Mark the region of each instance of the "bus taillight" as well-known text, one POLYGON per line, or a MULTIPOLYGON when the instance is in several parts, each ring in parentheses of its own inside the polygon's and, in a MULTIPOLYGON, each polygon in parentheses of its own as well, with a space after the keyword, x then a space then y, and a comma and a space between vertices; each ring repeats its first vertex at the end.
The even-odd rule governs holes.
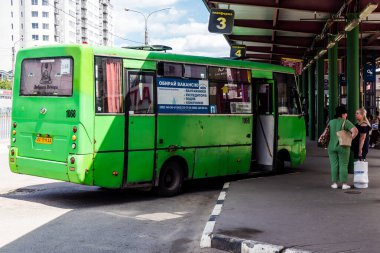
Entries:
POLYGON ((73 135, 72 138, 73 141, 76 141, 77 139, 76 135, 73 135))
POLYGON ((15 152, 13 148, 11 151, 11 155, 14 156, 15 154, 15 152))
POLYGON ((15 128, 17 127, 17 123, 15 121, 13 124, 14 129, 15 128))
POLYGON ((76 133, 77 131, 77 127, 75 125, 73 128, 73 132, 76 133))
POLYGON ((70 158, 70 163, 73 164, 75 163, 75 158, 73 157, 70 158))
POLYGON ((12 133, 14 135, 16 135, 16 130, 13 130, 12 133))
POLYGON ((72 145, 72 149, 75 149, 76 148, 76 144, 74 142, 72 145))

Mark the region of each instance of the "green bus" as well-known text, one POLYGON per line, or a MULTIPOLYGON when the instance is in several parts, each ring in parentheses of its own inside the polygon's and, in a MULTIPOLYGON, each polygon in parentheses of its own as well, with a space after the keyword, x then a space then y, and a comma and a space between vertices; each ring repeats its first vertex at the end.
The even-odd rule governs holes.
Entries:
POLYGON ((13 105, 9 162, 12 172, 107 188, 155 187, 162 196, 171 196, 179 193, 184 180, 243 174, 265 170, 281 170, 287 161, 293 167, 303 163, 306 155, 305 140, 306 133, 304 117, 302 113, 293 69, 281 66, 237 60, 181 55, 139 50, 83 45, 55 45, 20 50, 16 60, 13 96, 13 105))

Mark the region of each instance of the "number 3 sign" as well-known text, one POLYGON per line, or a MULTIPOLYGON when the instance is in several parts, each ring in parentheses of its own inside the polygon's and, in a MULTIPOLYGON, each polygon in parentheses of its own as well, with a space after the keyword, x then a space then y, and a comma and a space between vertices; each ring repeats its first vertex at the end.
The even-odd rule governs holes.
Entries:
POLYGON ((208 28, 211 33, 231 34, 233 29, 234 23, 234 12, 233 10, 225 9, 212 9, 210 12, 209 26, 208 28))

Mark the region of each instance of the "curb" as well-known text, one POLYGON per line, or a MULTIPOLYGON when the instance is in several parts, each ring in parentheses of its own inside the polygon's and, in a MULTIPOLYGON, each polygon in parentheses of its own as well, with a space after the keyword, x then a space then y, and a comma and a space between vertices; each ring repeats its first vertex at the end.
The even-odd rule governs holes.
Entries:
POLYGON ((301 250, 294 248, 290 248, 283 246, 270 244, 251 240, 246 240, 238 238, 232 237, 216 234, 211 234, 211 248, 213 248, 225 251, 236 253, 311 253, 311 251, 307 251, 301 250))
POLYGON ((214 208, 207 222, 201 237, 200 246, 202 248, 213 248, 234 253, 312 253, 311 251, 307 251, 301 250, 291 247, 290 248, 283 246, 270 244, 251 240, 247 240, 239 238, 222 235, 213 233, 216 221, 220 214, 222 210, 223 205, 226 198, 230 184, 229 182, 224 184, 223 188, 219 195, 218 199, 214 208))
POLYGON ((207 222, 203 232, 202 235, 200 245, 201 248, 210 248, 212 244, 212 232, 213 232, 216 221, 222 210, 222 209, 230 184, 228 181, 227 183, 225 183, 221 192, 220 193, 215 206, 207 222))

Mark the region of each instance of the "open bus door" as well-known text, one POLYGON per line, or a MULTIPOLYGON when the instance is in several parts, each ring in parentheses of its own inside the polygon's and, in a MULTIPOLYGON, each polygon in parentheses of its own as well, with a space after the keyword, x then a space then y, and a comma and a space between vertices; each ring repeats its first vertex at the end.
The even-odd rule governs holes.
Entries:
POLYGON ((277 120, 275 103, 274 96, 275 89, 274 88, 274 81, 266 79, 255 79, 254 81, 257 88, 256 92, 257 96, 257 115, 255 131, 256 133, 256 138, 255 145, 256 155, 255 153, 257 167, 255 171, 268 171, 272 170, 275 164, 276 152, 277 128, 277 120))

